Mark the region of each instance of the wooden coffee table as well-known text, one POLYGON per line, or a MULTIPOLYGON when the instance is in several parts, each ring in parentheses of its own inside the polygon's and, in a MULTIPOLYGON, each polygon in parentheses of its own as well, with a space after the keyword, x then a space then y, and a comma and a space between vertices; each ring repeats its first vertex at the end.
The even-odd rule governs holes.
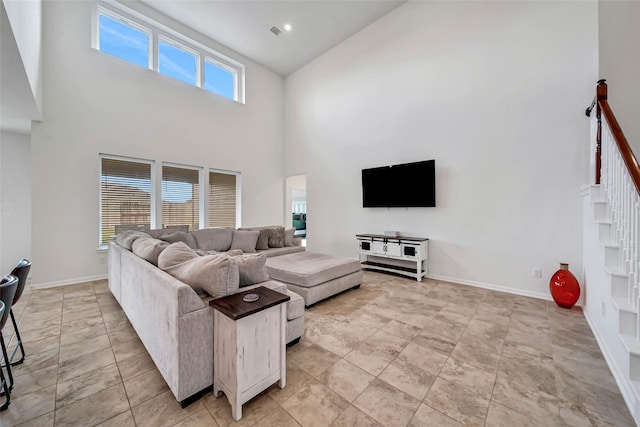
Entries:
POLYGON ((278 380, 280 389, 286 386, 286 301, 291 300, 289 296, 264 287, 258 287, 253 289, 209 301, 214 310, 214 396, 219 397, 221 391, 225 393, 232 408, 232 416, 237 422, 242 416, 242 405, 273 384, 278 380), (260 297, 256 302, 244 302, 243 297, 247 294, 255 294, 260 297))

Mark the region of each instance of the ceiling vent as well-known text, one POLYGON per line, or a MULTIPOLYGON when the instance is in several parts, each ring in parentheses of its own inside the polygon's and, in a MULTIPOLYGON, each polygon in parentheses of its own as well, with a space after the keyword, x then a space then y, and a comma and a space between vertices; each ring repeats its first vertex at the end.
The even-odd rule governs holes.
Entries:
POLYGON ((269 31, 273 33, 274 35, 279 36, 282 32, 278 27, 274 26, 272 26, 269 31))

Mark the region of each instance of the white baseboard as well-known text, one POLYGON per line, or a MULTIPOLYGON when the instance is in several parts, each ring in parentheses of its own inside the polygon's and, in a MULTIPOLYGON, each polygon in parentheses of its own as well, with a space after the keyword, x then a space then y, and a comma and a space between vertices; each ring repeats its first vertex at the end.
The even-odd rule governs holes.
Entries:
POLYGON ((452 277, 440 275, 427 274, 427 278, 435 280, 444 281, 461 284, 502 292, 523 296, 546 300, 552 301, 553 300, 550 294, 525 290, 503 286, 492 284, 468 280, 452 277))
POLYGON ((34 289, 42 289, 63 286, 71 285, 107 279, 107 273, 102 275, 90 276, 49 282, 34 284, 29 285, 34 289))

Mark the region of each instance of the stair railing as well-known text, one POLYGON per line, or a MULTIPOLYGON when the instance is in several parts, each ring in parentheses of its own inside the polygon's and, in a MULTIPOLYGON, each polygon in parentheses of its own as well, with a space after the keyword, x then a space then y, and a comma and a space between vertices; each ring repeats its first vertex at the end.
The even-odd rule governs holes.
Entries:
MULTIPOLYGON (((628 302, 637 313, 640 306, 640 166, 607 100, 607 85, 605 80, 599 80, 597 86, 596 97, 586 112, 588 117, 595 106, 595 134, 595 174, 596 184, 600 184, 612 212, 612 243, 618 244, 620 257, 619 261, 620 273, 628 277, 628 302)), ((638 321, 636 336, 640 339, 640 315, 638 321)))

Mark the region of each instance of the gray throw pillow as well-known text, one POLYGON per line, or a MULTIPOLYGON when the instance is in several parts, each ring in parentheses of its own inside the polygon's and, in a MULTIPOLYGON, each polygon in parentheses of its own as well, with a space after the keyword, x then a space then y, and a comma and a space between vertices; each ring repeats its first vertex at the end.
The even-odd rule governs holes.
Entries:
POLYGON ((240 228, 237 230, 246 231, 244 230, 255 231, 259 231, 260 233, 258 239, 256 243, 255 249, 260 250, 265 250, 270 248, 268 242, 270 234, 270 229, 267 227, 250 227, 248 228, 240 228))
POLYGON ((165 241, 169 243, 183 242, 192 249, 196 249, 196 242, 194 238, 191 233, 187 233, 180 231, 175 231, 170 233, 159 236, 158 239, 165 241))
POLYGON ((295 228, 292 228, 284 230, 284 246, 286 247, 290 247, 294 246, 293 241, 295 232, 295 228))
POLYGON ((138 238, 133 242, 132 247, 132 252, 138 256, 153 264, 157 266, 158 262, 158 257, 164 249, 168 247, 169 243, 161 240, 150 238, 138 238))
POLYGON ((220 252, 227 251, 231 246, 232 241, 233 229, 229 228, 215 227, 217 228, 211 228, 193 231, 192 234, 196 241, 197 249, 205 250, 207 251, 214 250, 220 252))
POLYGON ((190 286, 199 294, 205 293, 215 298, 217 298, 238 292, 239 280, 238 265, 235 259, 225 254, 199 256, 189 248, 182 241, 168 246, 159 256, 158 263, 160 268, 179 280, 190 286))
POLYGON ((247 286, 268 281, 269 277, 265 265, 267 257, 263 252, 262 254, 249 254, 232 257, 236 260, 238 266, 240 287, 247 286))
POLYGON ((280 226, 270 227, 269 244, 269 248, 280 248, 284 247, 284 227, 280 226))
POLYGON ((233 234, 231 246, 230 250, 234 250, 239 249, 245 253, 254 253, 256 250, 256 244, 259 237, 260 233, 259 231, 238 230, 233 230, 233 234))
POLYGON ((127 230, 115 236, 115 242, 121 246, 129 250, 132 250, 132 245, 136 239, 143 238, 149 238, 148 234, 140 231, 132 230, 127 230))

